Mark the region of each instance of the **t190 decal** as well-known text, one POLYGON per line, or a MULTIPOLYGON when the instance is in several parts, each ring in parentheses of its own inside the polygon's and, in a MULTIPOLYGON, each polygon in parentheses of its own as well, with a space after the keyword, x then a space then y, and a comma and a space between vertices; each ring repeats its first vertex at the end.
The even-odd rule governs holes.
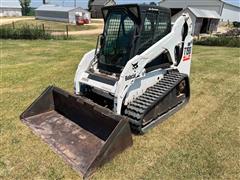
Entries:
POLYGON ((191 57, 192 47, 188 47, 184 48, 184 50, 183 61, 187 61, 191 59, 191 57))

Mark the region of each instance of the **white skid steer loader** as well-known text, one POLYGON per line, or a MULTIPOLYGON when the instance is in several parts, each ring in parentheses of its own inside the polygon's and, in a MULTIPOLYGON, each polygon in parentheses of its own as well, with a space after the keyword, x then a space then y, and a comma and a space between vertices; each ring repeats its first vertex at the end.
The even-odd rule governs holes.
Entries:
POLYGON ((135 133, 142 134, 177 111, 187 103, 190 97, 190 88, 189 81, 193 41, 192 34, 192 23, 188 14, 183 14, 172 26, 170 10, 162 7, 145 5, 130 4, 106 7, 102 9, 105 24, 103 34, 99 35, 96 49, 85 54, 78 67, 74 81, 74 96, 56 87, 49 86, 42 94, 20 117, 22 121, 41 137, 76 170, 86 177, 90 175, 99 167, 132 144, 131 130, 135 133))

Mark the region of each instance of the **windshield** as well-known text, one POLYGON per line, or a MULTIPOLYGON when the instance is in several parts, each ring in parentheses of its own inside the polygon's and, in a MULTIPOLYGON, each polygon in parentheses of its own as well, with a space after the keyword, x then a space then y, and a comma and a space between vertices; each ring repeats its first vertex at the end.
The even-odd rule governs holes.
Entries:
POLYGON ((116 11, 114 12, 110 12, 106 21, 106 25, 104 33, 104 39, 100 52, 100 60, 99 58, 100 63, 107 65, 114 66, 120 68, 124 67, 129 59, 130 55, 135 26, 134 21, 130 19, 128 15, 121 11, 117 12, 116 11))

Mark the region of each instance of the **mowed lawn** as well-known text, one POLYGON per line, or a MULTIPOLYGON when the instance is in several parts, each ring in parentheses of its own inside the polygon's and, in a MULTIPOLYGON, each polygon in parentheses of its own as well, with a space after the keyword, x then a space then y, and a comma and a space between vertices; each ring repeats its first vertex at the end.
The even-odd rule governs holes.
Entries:
MULTIPOLYGON (((239 131, 240 123, 239 119, 240 65, 239 53, 240 49, 234 48, 194 46, 191 76, 191 101, 187 106, 163 123, 159 125, 143 136, 133 136, 134 145, 98 171, 92 178, 105 180, 116 179, 234 179, 240 178, 240 144, 239 131)), ((0 179, 81 179, 81 177, 67 165, 38 137, 33 134, 30 130, 20 122, 19 116, 32 101, 49 85, 53 84, 68 91, 73 92, 73 81, 76 68, 83 54, 95 47, 96 36, 84 36, 76 40, 60 41, 23 41, 1 40, 1 81, 0 86, 1 90, 0 151, 0 179)))

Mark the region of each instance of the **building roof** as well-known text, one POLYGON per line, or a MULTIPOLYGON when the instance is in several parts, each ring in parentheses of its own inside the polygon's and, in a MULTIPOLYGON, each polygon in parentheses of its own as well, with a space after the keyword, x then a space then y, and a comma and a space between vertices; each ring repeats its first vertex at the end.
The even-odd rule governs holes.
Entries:
POLYGON ((39 7, 35 10, 38 11, 51 11, 64 12, 68 12, 73 10, 78 9, 82 11, 86 11, 86 10, 80 7, 68 7, 53 5, 43 5, 39 7))
MULTIPOLYGON (((240 3, 236 4, 238 3, 234 4, 233 4, 226 0, 217 0, 219 1, 229 5, 232 6, 240 8, 240 3)), ((162 3, 166 1, 177 1, 175 0, 160 0, 159 4, 160 3, 161 6, 161 2, 162 3)), ((204 4, 204 1, 202 1, 203 4, 204 4)), ((192 0, 188 1, 191 2, 191 1, 192 0)), ((202 2, 200 1, 198 1, 200 2, 202 2)))
POLYGON ((240 4, 239 2, 237 6, 237 4, 233 4, 228 2, 225 0, 221 0, 223 3, 237 8, 240 8, 240 4))
POLYGON ((216 11, 212 10, 208 10, 197 8, 190 7, 186 8, 189 9, 196 17, 201 18, 209 18, 216 19, 220 19, 220 16, 216 11))
POLYGON ((93 6, 104 6, 108 4, 109 3, 115 4, 117 3, 113 0, 95 0, 90 4, 93 6))
POLYGON ((0 1, 0 5, 1 9, 2 7, 9 8, 21 8, 20 4, 18 0, 2 0, 0 1))

